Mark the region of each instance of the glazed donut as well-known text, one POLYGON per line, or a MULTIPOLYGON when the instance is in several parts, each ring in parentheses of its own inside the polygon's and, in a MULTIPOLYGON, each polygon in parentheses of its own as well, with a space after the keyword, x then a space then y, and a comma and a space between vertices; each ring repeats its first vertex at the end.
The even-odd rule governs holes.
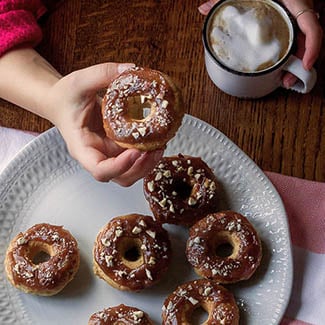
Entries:
POLYGON ((177 156, 163 157, 153 170, 144 178, 144 194, 149 204, 155 219, 163 223, 167 223, 187 225, 191 225, 208 213, 217 211, 218 201, 219 184, 213 172, 205 162, 199 157, 184 156, 180 154, 177 156))
POLYGON ((79 267, 80 259, 77 242, 70 232, 66 230, 61 226, 52 225, 45 223, 41 223, 33 226, 23 233, 20 233, 11 241, 6 253, 5 262, 5 268, 7 276, 12 285, 25 292, 45 296, 49 296, 54 295, 61 291, 74 277, 79 267))
POLYGON ((138 291, 150 286, 159 281, 169 266, 171 253, 171 245, 167 231, 158 223, 148 216, 137 214, 130 214, 111 219, 100 231, 97 236, 93 251, 94 267, 94 273, 112 286, 121 290, 134 291, 138 291))
POLYGON ((249 279, 260 265, 262 254, 262 249, 261 242, 257 233, 250 222, 242 215, 233 211, 224 211, 218 213, 210 214, 200 220, 190 228, 186 249, 186 255, 189 262, 194 268, 195 272, 199 275, 206 278, 212 279, 221 284, 232 283, 249 279))
POLYGON ((177 87, 169 77, 158 71, 147 68, 136 67, 125 71, 109 84, 106 94, 103 99, 102 104, 102 109, 103 123, 106 135, 122 147, 127 148, 136 148, 140 150, 149 151, 165 147, 166 143, 173 137, 181 124, 184 113, 184 107, 181 94, 177 87))
POLYGON ((239 310, 233 295, 229 290, 211 280, 205 279, 200 279, 185 283, 177 287, 175 291, 166 298, 162 310, 163 325, 172 325, 177 324, 188 325, 192 324, 191 319, 194 310, 200 307, 204 309, 208 314, 208 318, 204 324, 210 324, 239 325, 239 310))
POLYGON ((123 305, 125 304, 121 304, 114 307, 106 308, 91 315, 89 320, 88 325, 116 325, 123 324, 128 325, 126 324, 152 325, 154 324, 146 313, 139 309, 134 307, 123 305))

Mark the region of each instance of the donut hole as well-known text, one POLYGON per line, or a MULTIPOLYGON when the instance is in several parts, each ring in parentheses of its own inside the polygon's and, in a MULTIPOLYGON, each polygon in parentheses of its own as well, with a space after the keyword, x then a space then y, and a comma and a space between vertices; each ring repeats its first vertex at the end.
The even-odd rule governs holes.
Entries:
POLYGON ((123 238, 120 243, 118 249, 120 253, 121 257, 121 259, 124 263, 126 265, 133 268, 143 264, 143 258, 141 250, 141 243, 140 239, 136 238, 123 238))
POLYGON ((217 256, 222 257, 228 257, 232 255, 233 251, 233 247, 230 243, 226 242, 225 243, 221 243, 215 248, 215 252, 217 256))
POLYGON ((236 245, 235 240, 229 234, 225 233, 220 233, 214 240, 214 251, 216 256, 222 258, 226 258, 232 256, 236 253, 236 248, 235 250, 236 245))
POLYGON ((30 245, 29 249, 29 253, 28 256, 32 263, 35 265, 41 264, 46 262, 50 259, 53 254, 52 250, 50 246, 44 243, 40 243, 42 244, 34 244, 30 245))
POLYGON ((137 261, 140 257, 141 256, 139 251, 138 248, 139 247, 132 246, 124 252, 124 258, 129 261, 132 262, 137 261))
POLYGON ((51 255, 44 251, 40 251, 34 256, 33 256, 32 260, 33 264, 37 265, 43 263, 47 262, 51 257, 51 255))
POLYGON ((198 325, 205 324, 209 317, 209 315, 207 311, 204 306, 200 305, 199 307, 195 308, 190 317, 189 323, 193 325, 198 325))
POLYGON ((143 95, 139 95, 137 96, 132 96, 127 98, 128 115, 131 120, 139 121, 143 121, 145 119, 150 115, 152 106, 152 103, 148 97, 143 95))
POLYGON ((183 180, 175 180, 174 182, 173 189, 177 194, 177 195, 181 200, 186 201, 191 196, 192 190, 192 186, 185 181, 183 180))

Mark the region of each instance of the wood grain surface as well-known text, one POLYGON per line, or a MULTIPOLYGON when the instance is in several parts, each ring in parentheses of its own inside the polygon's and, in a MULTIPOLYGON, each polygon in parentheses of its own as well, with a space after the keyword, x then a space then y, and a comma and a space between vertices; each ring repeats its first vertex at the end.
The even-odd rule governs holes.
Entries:
MULTIPOLYGON (((140 66, 146 66, 163 71, 171 76, 182 90, 186 107, 186 112, 207 122, 220 130, 252 158, 261 169, 312 180, 325 182, 325 86, 324 82, 325 60, 324 44, 316 66, 318 73, 318 81, 311 93, 304 95, 283 89, 279 89, 267 97, 256 100, 246 100, 232 97, 220 91, 212 84, 205 70, 201 34, 204 18, 196 9, 202 1, 166 0, 109 1, 105 0, 68 0, 59 2, 55 7, 41 22, 44 33, 43 41, 37 49, 57 70, 63 74, 98 63, 107 61, 126 62, 133 62, 140 66)), ((0 125, 39 132, 45 131, 52 126, 49 122, 0 99, 0 125)), ((315 1, 322 26, 325 26, 325 4, 323 0, 315 1)))

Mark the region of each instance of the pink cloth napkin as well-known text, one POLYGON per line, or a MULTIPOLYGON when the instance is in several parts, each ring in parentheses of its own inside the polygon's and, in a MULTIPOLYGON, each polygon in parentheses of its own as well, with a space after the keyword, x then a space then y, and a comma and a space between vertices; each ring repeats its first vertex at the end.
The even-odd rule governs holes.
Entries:
MULTIPOLYGON (((293 252, 294 266, 294 282, 290 301, 281 325, 304 325, 308 324, 319 325, 325 324, 325 183, 314 182, 292 177, 281 175, 276 173, 266 172, 266 174, 274 185, 281 196, 287 212, 291 235, 293 252)), ((19 150, 35 137, 35 134, 28 133, 21 131, 0 127, 0 172, 16 154, 19 150)))
POLYGON ((21 149, 29 142, 34 139, 37 134, 29 132, 2 127, 0 125, 0 173, 10 161, 18 152, 21 149))
POLYGON ((325 183, 309 181, 297 178, 282 175, 274 173, 266 172, 267 175, 276 188, 282 199, 287 212, 292 242, 294 273, 294 279, 291 297, 285 316, 281 325, 302 325, 307 324, 320 325, 325 324, 325 183))

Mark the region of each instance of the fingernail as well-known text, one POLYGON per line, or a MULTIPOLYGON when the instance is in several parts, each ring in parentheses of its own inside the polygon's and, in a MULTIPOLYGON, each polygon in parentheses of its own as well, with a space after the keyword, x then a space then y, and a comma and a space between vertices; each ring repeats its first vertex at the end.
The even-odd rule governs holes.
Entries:
POLYGON ((310 71, 312 69, 313 65, 311 64, 307 64, 304 66, 305 70, 310 71))
POLYGON ((289 88, 293 86, 295 83, 297 79, 296 77, 292 75, 293 76, 287 77, 284 81, 284 86, 285 88, 289 88))
POLYGON ((118 73, 121 73, 128 69, 133 68, 131 67, 135 67, 135 64, 133 63, 122 63, 118 65, 118 73))
POLYGON ((199 12, 203 15, 207 15, 212 6, 206 3, 203 4, 198 7, 199 12))
POLYGON ((204 3, 198 7, 199 12, 204 15, 207 15, 211 9, 217 1, 209 0, 211 1, 208 1, 204 3))

